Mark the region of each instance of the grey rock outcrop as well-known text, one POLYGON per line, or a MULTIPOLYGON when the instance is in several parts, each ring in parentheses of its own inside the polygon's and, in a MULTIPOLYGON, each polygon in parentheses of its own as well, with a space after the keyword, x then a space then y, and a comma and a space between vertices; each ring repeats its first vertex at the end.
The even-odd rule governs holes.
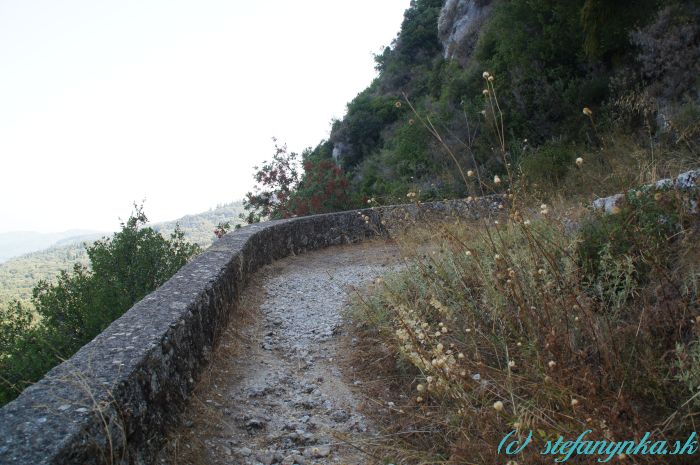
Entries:
POLYGON ((438 35, 444 49, 444 57, 448 59, 455 59, 463 65, 468 62, 476 44, 484 21, 490 16, 494 2, 490 0, 447 0, 440 13, 438 21, 438 35))

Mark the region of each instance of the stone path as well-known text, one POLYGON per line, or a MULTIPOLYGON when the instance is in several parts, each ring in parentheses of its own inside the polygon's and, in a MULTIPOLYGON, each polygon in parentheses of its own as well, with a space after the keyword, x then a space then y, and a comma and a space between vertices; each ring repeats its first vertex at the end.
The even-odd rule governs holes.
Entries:
POLYGON ((214 357, 212 371, 198 387, 193 401, 185 414, 183 429, 171 437, 162 455, 162 462, 253 465, 258 464, 372 464, 373 460, 362 452, 363 447, 376 433, 358 409, 362 402, 347 354, 354 342, 342 337, 343 327, 342 310, 354 288, 362 287, 401 263, 398 249, 381 240, 361 244, 335 247, 277 261, 259 271, 244 291, 243 306, 248 312, 248 322, 228 331, 214 357))

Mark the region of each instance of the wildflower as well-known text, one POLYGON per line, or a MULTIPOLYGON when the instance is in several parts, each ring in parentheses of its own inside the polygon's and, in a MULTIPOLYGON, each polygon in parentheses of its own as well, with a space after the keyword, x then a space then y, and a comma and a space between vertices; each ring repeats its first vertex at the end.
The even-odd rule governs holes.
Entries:
POLYGON ((475 173, 474 172, 473 170, 468 170, 467 175, 469 177, 473 177, 475 173))
POLYGON ((543 204, 545 203, 541 204, 540 209, 542 210, 547 209, 547 204, 543 204))
POLYGON ((491 74, 487 71, 484 71, 482 75, 484 79, 488 79, 490 75, 491 74))
POLYGON ((467 257, 471 257, 472 256, 472 252, 469 250, 468 249, 465 253, 465 254, 467 257))
POLYGON ((583 165, 583 158, 581 157, 577 157, 575 161, 576 165, 580 167, 583 165))
POLYGON ((540 276, 544 276, 546 272, 544 269, 540 268, 538 271, 538 273, 540 276))
POLYGON ((433 382, 434 378, 432 376, 428 376, 427 378, 426 376, 426 380, 429 384, 433 382))
POLYGON ((616 215, 620 213, 621 211, 621 209, 617 206, 613 206, 611 210, 611 214, 616 215))
POLYGON ((509 272, 509 276, 512 278, 514 278, 516 275, 515 271, 511 269, 509 272))
POLYGON ((503 402, 501 401, 497 401, 493 404, 493 408, 497 411, 499 412, 503 410, 504 406, 503 402))
POLYGON ((414 119, 409 119, 408 123, 409 125, 413 125, 414 123, 414 119))
POLYGON ((500 261, 502 258, 503 257, 499 254, 495 254, 494 256, 494 260, 496 261, 500 261))
POLYGON ((395 107, 397 108, 401 108, 401 104, 402 105, 400 101, 396 101, 395 103, 395 107))
POLYGON ((489 91, 488 89, 484 89, 483 88, 482 93, 484 96, 488 96, 489 95, 489 91))
POLYGON ((460 360, 465 358, 464 354, 460 352, 458 355, 458 357, 460 360))
POLYGON ((654 199, 657 201, 661 200, 662 198, 662 194, 659 192, 658 192, 654 195, 654 199))
POLYGON ((550 360, 548 363, 549 368, 551 369, 555 368, 557 364, 554 360, 550 360))
POLYGON ((516 346, 517 345, 519 347, 523 346, 522 345, 522 342, 517 342, 516 346))
POLYGON ((474 200, 472 196, 468 196, 466 200, 468 201, 466 202, 472 202, 474 200))
POLYGON ((527 226, 531 224, 530 220, 525 220, 523 224, 527 226))
POLYGON ((515 361, 511 361, 513 360, 509 361, 508 365, 510 368, 514 368, 516 364, 515 361))
POLYGON ((444 347, 442 343, 439 343, 436 347, 437 352, 442 352, 444 349, 444 347))
POLYGON ((579 403, 580 402, 576 399, 574 397, 571 401, 571 405, 572 407, 576 407, 579 403))
POLYGON ((587 107, 584 107, 582 113, 583 111, 583 114, 589 117, 591 117, 593 113, 591 109, 587 107))
POLYGON ((420 392, 424 392, 425 388, 426 387, 422 384, 418 384, 416 387, 417 391, 420 392))
POLYGON ((424 399, 420 396, 417 396, 415 400, 416 400, 417 403, 419 403, 423 402, 424 399))
POLYGON ((442 327, 441 329, 442 333, 446 333, 448 332, 448 328, 446 327, 442 327))
POLYGON ((519 422, 514 422, 513 424, 513 428, 516 428, 514 429, 519 430, 522 426, 523 425, 519 422))
POLYGON ((483 109, 480 113, 485 117, 486 115, 486 111, 484 110, 483 109))
POLYGON ((635 195, 637 198, 641 198, 643 195, 642 191, 638 191, 640 190, 636 191, 635 195))
POLYGON ((492 75, 488 77, 488 81, 491 82, 493 82, 495 79, 493 75, 492 75))

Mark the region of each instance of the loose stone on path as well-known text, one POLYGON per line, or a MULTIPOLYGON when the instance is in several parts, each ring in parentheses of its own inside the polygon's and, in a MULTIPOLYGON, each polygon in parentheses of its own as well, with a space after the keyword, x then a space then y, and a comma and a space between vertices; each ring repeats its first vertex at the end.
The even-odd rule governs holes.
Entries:
POLYGON ((342 313, 352 287, 362 288, 378 277, 399 266, 401 261, 397 248, 381 240, 336 247, 284 259, 262 268, 253 278, 244 292, 242 305, 258 304, 248 309, 250 322, 244 325, 234 319, 221 345, 232 345, 239 339, 243 341, 232 355, 215 353, 210 382, 200 385, 182 420, 187 431, 174 434, 161 454, 163 464, 179 450, 179 463, 187 463, 193 457, 192 463, 257 465, 326 464, 372 464, 371 458, 362 453, 362 444, 372 439, 376 432, 359 410, 362 401, 351 378, 344 376, 339 367, 347 355, 339 347, 343 326, 342 313))

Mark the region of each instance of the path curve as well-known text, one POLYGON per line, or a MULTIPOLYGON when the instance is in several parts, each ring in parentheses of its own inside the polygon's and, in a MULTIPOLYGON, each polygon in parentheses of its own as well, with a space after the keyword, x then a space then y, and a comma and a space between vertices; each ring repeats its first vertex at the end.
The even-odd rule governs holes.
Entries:
POLYGON ((237 464, 245 465, 370 464, 372 460, 351 444, 360 445, 376 433, 360 411, 361 398, 351 374, 339 369, 348 358, 340 339, 344 329, 342 312, 350 293, 400 265, 400 255, 396 247, 384 241, 376 240, 354 245, 334 247, 280 260, 259 270, 244 291, 241 302, 247 324, 234 320, 214 355, 209 376, 204 377, 184 415, 184 427, 169 438, 160 459, 163 463, 178 459, 178 463, 237 464))

